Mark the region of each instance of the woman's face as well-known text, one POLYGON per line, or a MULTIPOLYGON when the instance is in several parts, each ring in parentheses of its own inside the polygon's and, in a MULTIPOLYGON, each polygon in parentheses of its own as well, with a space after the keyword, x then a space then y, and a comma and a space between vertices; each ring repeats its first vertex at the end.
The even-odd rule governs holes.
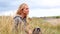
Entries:
POLYGON ((23 12, 26 16, 27 14, 28 16, 29 10, 28 6, 24 6, 23 12))

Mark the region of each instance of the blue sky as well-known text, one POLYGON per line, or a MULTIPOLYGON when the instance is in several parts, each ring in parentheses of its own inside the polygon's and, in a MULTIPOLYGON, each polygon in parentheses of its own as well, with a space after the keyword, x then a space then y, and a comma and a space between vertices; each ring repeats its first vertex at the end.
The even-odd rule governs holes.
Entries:
POLYGON ((14 15, 16 12, 18 8, 21 3, 27 3, 30 9, 29 16, 32 17, 38 17, 51 16, 56 16, 60 15, 60 0, 0 0, 0 15, 14 15))

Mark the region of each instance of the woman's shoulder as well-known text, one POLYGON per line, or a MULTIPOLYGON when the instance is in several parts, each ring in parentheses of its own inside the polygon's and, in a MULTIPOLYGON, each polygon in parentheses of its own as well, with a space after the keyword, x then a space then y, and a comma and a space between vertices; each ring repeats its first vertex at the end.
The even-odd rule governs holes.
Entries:
POLYGON ((14 19, 19 18, 19 20, 21 16, 20 15, 16 15, 12 18, 14 19))
POLYGON ((21 17, 17 15, 12 18, 14 19, 19 18, 21 17))
POLYGON ((21 16, 17 15, 12 18, 15 20, 21 20, 21 16))
POLYGON ((22 22, 22 20, 20 16, 16 15, 13 19, 15 20, 13 21, 22 22))

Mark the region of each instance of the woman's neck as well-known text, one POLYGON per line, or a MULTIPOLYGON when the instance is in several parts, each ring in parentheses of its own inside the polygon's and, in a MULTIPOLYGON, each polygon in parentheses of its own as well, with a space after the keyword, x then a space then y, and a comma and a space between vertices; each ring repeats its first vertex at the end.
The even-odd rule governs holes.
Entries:
POLYGON ((22 13, 21 16, 23 18, 25 18, 26 15, 22 13))

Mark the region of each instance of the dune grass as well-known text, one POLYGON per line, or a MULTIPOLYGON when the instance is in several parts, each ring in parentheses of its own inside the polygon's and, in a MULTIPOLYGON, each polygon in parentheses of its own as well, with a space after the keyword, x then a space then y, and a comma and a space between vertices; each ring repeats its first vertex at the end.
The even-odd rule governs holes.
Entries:
MULTIPOLYGON (((29 22, 31 26, 31 29, 33 29, 37 27, 40 27, 43 34, 60 34, 60 24, 59 24, 55 26, 54 26, 51 24, 47 22, 43 19, 39 18, 31 18, 31 21, 29 22)), ((0 16, 0 34, 14 34, 12 33, 13 23, 14 23, 12 18, 9 16, 0 16)), ((14 33, 16 34, 16 32, 14 33)), ((18 33, 20 33, 19 31, 18 33)))

